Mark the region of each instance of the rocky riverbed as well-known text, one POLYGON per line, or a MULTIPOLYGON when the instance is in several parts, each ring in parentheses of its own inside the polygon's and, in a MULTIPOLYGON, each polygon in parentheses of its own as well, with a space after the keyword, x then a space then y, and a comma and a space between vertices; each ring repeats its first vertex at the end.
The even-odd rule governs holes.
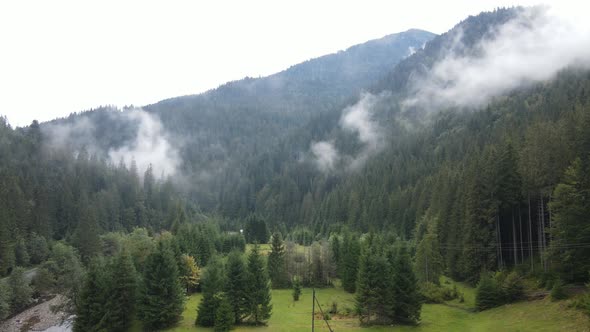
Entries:
POLYGON ((71 332, 71 319, 68 319, 63 312, 53 312, 52 308, 62 303, 63 297, 58 295, 47 301, 30 308, 11 318, 5 321, 0 324, 0 331, 7 332, 43 331, 44 332, 71 332))

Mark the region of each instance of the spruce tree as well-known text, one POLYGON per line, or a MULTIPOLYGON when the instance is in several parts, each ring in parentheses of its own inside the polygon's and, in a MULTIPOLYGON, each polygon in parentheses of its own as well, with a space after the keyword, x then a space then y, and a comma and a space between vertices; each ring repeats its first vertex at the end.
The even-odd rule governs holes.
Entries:
POLYGON ((259 246, 255 244, 248 257, 248 272, 249 276, 248 289, 248 311, 252 322, 256 324, 263 323, 270 318, 272 310, 271 298, 270 281, 264 266, 263 258, 259 252, 259 246))
POLYGON ((391 266, 387 259, 378 249, 382 246, 376 243, 364 249, 360 259, 357 283, 356 299, 356 307, 361 324, 370 324, 373 317, 377 323, 390 323, 394 308, 391 279, 391 266))
POLYGON ((402 246, 397 251, 393 260, 392 269, 393 269, 392 278, 394 306, 394 314, 393 319, 400 323, 415 324, 420 320, 421 304, 421 297, 419 293, 417 280, 412 265, 411 260, 406 248, 402 246))
POLYGON ((108 282, 105 270, 105 262, 101 259, 93 259, 90 263, 84 284, 80 294, 80 299, 76 304, 76 316, 73 327, 73 332, 98 331, 106 326, 101 324, 105 324, 104 318, 107 308, 105 305, 108 291, 108 282))
POLYGON ((281 233, 277 232, 272 235, 271 244, 271 251, 268 256, 268 271, 271 281, 273 289, 277 289, 284 288, 288 286, 288 279, 286 271, 285 260, 285 249, 281 233))
POLYGON ((234 317, 234 313, 231 305, 229 301, 226 296, 222 296, 219 300, 219 306, 216 312, 215 317, 214 332, 225 332, 230 330, 235 321, 234 317))
POLYGON ((107 304, 107 313, 105 317, 105 324, 109 331, 126 331, 131 324, 134 317, 137 294, 137 274, 131 258, 127 251, 122 251, 116 258, 112 268, 111 275, 109 279, 109 290, 107 304))
POLYGON ((220 302, 220 294, 223 290, 225 285, 225 276, 223 264, 220 258, 214 255, 207 266, 204 270, 202 280, 202 289, 203 297, 198 307, 197 317, 195 323, 197 325, 205 327, 212 327, 215 323, 217 309, 219 308, 220 302))
POLYGON ((359 266, 360 246, 358 241, 354 235, 346 234, 342 246, 340 275, 341 275, 342 286, 347 292, 354 293, 356 288, 358 271, 359 266))
POLYGON ((227 264, 226 273, 227 275, 225 289, 225 294, 226 300, 230 303, 234 317, 234 322, 237 324, 241 323, 242 319, 248 313, 248 276, 245 264, 242 255, 239 251, 235 250, 229 254, 227 264))
POLYGON ((138 315, 147 329, 161 329, 175 324, 180 318, 183 310, 184 298, 184 294, 178 278, 177 264, 171 251, 161 242, 159 242, 155 251, 148 256, 145 263, 145 267, 138 308, 138 315))

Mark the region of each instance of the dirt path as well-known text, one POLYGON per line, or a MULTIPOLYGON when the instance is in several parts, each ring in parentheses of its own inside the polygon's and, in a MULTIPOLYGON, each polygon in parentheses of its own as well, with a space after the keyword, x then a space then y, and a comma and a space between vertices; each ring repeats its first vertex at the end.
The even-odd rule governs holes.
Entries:
MULTIPOLYGON (((64 298, 58 295, 52 299, 32 307, 0 324, 0 331, 4 332, 39 331, 45 331, 51 329, 60 328, 59 326, 64 317, 64 313, 53 313, 51 309, 54 306, 60 304, 64 298)), ((60 330, 67 331, 67 327, 60 330)))

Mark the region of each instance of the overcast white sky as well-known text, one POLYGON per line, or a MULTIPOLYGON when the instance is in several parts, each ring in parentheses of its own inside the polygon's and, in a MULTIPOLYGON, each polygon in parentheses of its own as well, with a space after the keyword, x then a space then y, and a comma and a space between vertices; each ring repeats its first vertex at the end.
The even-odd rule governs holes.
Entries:
MULTIPOLYGON (((462 19, 496 7, 544 3, 556 6, 549 1, 457 0, 435 1, 321 1, 317 0, 277 1, 51 1, 2 0, 0 4, 0 115, 5 115, 13 126, 27 125, 34 119, 44 121, 101 105, 144 105, 171 97, 202 92, 231 80, 268 75, 300 62, 389 34, 416 28, 438 33, 446 32, 462 19)), ((589 12, 577 1, 556 1, 558 9, 580 18, 589 12)))

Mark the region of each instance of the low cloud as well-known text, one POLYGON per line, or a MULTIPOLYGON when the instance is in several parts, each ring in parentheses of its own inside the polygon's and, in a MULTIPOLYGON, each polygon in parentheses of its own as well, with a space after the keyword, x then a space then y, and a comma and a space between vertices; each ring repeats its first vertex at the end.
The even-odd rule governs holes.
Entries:
POLYGON ((379 151, 382 147, 383 137, 381 127, 374 121, 374 113, 377 105, 383 99, 383 95, 376 96, 365 92, 357 103, 344 109, 339 122, 340 127, 345 131, 353 133, 361 144, 360 150, 355 154, 341 154, 337 149, 333 141, 328 141, 312 142, 310 148, 313 159, 319 170, 323 172, 328 172, 336 170, 341 167, 349 171, 353 171, 362 167, 368 158, 379 151))
POLYGON ((156 116, 139 109, 135 109, 121 114, 125 120, 137 123, 137 131, 135 139, 130 143, 116 149, 109 150, 108 155, 113 163, 117 163, 122 160, 128 166, 135 162, 139 172, 143 173, 151 164, 157 177, 161 174, 166 176, 170 176, 175 174, 181 162, 178 151, 175 147, 171 145, 161 122, 156 116))
POLYGON ((557 14, 548 7, 524 8, 517 17, 489 32, 489 37, 477 44, 473 52, 461 52, 464 48, 460 37, 443 58, 434 65, 427 75, 414 79, 412 96, 403 102, 402 106, 418 107, 429 111, 447 107, 463 107, 476 108, 486 105, 493 97, 501 95, 515 89, 553 78, 559 71, 572 67, 586 69, 590 68, 590 30, 585 22, 571 19, 557 14))
POLYGON ((334 170, 339 160, 340 156, 333 143, 334 142, 321 141, 319 142, 312 142, 310 149, 313 156, 315 162, 319 170, 323 172, 328 172, 334 170))

